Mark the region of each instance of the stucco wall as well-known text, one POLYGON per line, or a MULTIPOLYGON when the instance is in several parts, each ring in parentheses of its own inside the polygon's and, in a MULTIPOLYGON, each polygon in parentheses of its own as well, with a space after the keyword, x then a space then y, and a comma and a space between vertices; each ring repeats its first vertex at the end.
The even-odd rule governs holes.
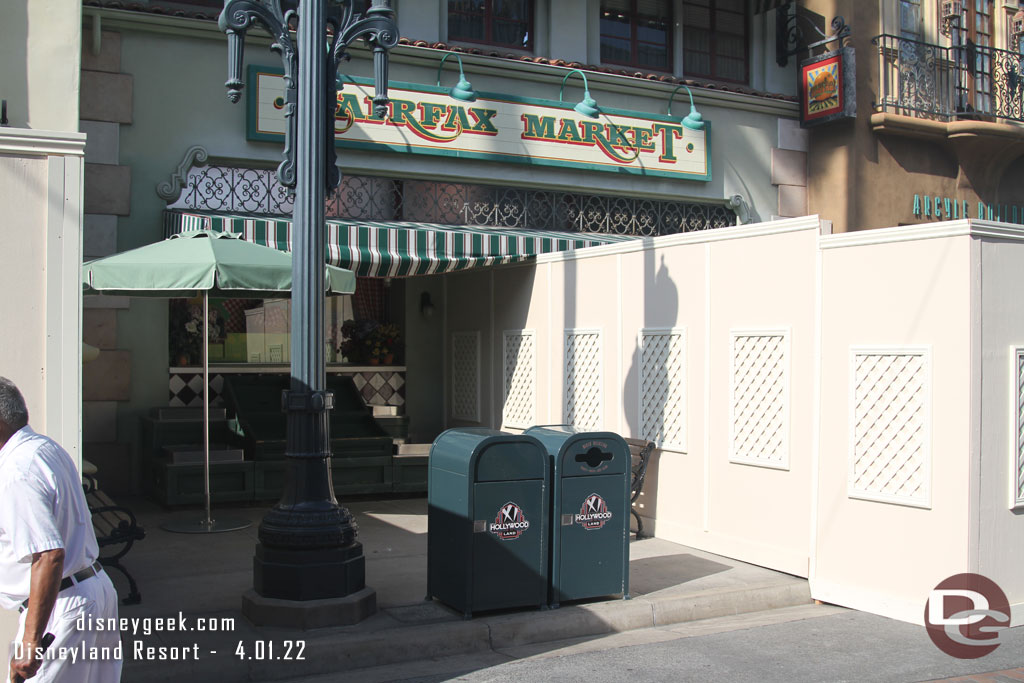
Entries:
POLYGON ((45 195, 39 196, 47 184, 47 159, 43 157, 26 157, 0 156, 0 204, 8 213, 1 227, 5 240, 13 240, 17 247, 18 258, 5 260, 2 276, 6 291, 35 292, 35 296, 8 296, 0 298, 0 315, 4 321, 17 321, 17 327, 24 331, 24 339, 7 334, 0 337, 5 367, 3 373, 17 384, 25 396, 34 423, 41 419, 44 423, 35 425, 41 430, 45 429, 44 347, 41 342, 45 337, 45 303, 41 294, 46 290, 45 265, 46 236, 39 226, 45 225, 47 210, 45 195), (23 197, 36 197, 36 202, 23 202, 23 197))
POLYGON ((0 72, 0 96, 7 101, 10 126, 36 129, 73 132, 78 130, 78 109, 81 3, 76 0, 13 0, 3 5, 3 20, 0 24, 0 62, 5 66, 0 72))
MULTIPOLYGON (((914 79, 913 64, 904 63, 905 76, 892 67, 894 51, 888 50, 888 72, 879 68, 880 45, 872 42, 878 34, 900 35, 899 3, 852 0, 805 0, 800 7, 821 16, 825 25, 835 16, 842 16, 853 29, 847 44, 856 50, 856 119, 817 126, 809 131, 808 170, 809 210, 832 220, 835 233, 960 218, 987 218, 978 214, 978 202, 1024 206, 1024 168, 1019 161, 1024 152, 1024 125, 1018 122, 968 115, 945 122, 941 117, 918 117, 911 109, 892 106, 883 114, 875 103, 905 101, 916 107, 929 107, 951 88, 943 76, 901 93, 899 83, 914 79), (914 194, 967 201, 970 214, 957 216, 914 214, 914 194)), ((941 50, 950 43, 938 34, 938 3, 920 3, 922 41, 941 50)), ((1008 13, 1001 5, 994 13, 993 35, 997 47, 1005 47, 1003 36, 1008 13)), ((935 52, 935 59, 950 59, 943 53, 935 52)))

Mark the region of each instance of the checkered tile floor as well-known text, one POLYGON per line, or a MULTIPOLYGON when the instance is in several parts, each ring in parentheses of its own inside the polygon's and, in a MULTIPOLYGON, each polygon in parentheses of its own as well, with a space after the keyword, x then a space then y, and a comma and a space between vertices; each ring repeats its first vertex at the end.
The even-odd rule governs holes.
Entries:
MULTIPOLYGON (((392 406, 405 406, 405 378, 403 372, 389 371, 367 371, 363 372, 339 373, 351 377, 367 405, 392 406)), ((189 371, 172 371, 169 376, 169 407, 202 407, 202 372, 189 371)), ((224 381, 223 375, 214 373, 210 377, 210 406, 223 406, 222 394, 224 381)))

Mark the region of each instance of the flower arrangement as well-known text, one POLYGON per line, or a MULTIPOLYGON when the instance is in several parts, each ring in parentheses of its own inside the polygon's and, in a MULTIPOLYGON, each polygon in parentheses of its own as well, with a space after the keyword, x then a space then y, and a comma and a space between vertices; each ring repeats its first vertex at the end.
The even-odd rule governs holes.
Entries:
POLYGON ((393 324, 385 324, 378 326, 371 337, 372 345, 370 356, 371 364, 375 358, 380 363, 387 365, 393 364, 396 353, 401 349, 400 332, 397 326, 393 324))
POLYGON ((345 320, 341 328, 343 339, 339 351, 351 362, 366 362, 370 364, 391 364, 402 351, 401 332, 395 324, 384 324, 370 320, 345 320))
MULTIPOLYGON (((201 305, 173 302, 170 311, 170 365, 196 365, 201 359, 203 310, 201 305)), ((225 333, 225 325, 223 313, 219 309, 210 308, 206 329, 209 343, 220 343, 224 341, 225 333)))

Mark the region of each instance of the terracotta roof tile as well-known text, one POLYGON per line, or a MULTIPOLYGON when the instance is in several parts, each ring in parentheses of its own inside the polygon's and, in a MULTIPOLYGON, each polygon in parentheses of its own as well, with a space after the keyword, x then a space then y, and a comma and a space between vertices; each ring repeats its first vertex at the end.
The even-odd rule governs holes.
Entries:
POLYGON ((545 57, 494 52, 476 48, 460 46, 450 46, 442 42, 432 42, 402 38, 399 44, 467 54, 486 56, 519 61, 527 61, 538 64, 569 68, 576 68, 587 71, 661 82, 668 84, 680 84, 695 88, 702 88, 749 95, 784 101, 798 101, 795 96, 783 94, 759 91, 741 85, 707 81, 700 81, 688 78, 680 79, 664 73, 651 73, 601 65, 587 65, 576 62, 567 62, 561 59, 550 59, 545 57))

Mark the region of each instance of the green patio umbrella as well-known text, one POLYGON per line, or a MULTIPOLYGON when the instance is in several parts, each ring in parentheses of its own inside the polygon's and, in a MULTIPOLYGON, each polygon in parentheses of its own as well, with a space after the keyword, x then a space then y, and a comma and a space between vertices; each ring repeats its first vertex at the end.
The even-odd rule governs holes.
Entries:
MULTIPOLYGON (((208 323, 210 296, 228 298, 272 298, 290 295, 292 280, 292 254, 248 242, 233 234, 206 230, 182 232, 159 242, 85 263, 81 269, 84 294, 173 298, 203 295, 203 325, 208 323)), ((209 464, 208 336, 204 329, 202 354, 203 374, 205 519, 183 524, 165 524, 164 528, 178 532, 205 533, 241 529, 251 524, 246 520, 211 519, 209 464)), ((352 294, 355 289, 355 275, 350 271, 325 264, 325 294, 352 294)))

